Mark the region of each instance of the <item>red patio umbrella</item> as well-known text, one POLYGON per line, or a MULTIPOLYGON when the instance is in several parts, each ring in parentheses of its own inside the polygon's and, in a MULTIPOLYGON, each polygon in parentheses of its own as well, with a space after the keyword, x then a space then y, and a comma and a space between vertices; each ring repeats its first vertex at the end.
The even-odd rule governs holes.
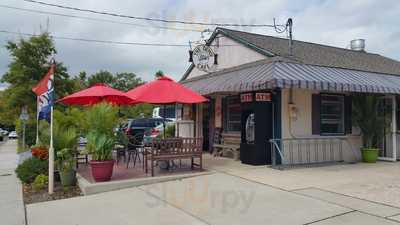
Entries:
MULTIPOLYGON (((200 103, 208 101, 208 99, 186 87, 181 84, 174 81, 170 78, 165 76, 162 76, 154 81, 144 84, 133 89, 127 92, 126 95, 131 98, 136 100, 134 103, 141 103, 160 104, 164 105, 164 114, 165 112, 165 105, 170 104, 174 104, 178 103, 183 104, 187 104, 200 103)), ((163 132, 165 138, 165 120, 162 127, 164 127, 163 132)))
POLYGON ((65 97, 57 101, 69 105, 92 105, 103 102, 106 102, 117 105, 121 105, 134 104, 135 101, 124 93, 118 90, 112 88, 102 83, 98 83, 88 88, 75 93, 65 97))
POLYGON ((200 103, 208 101, 208 99, 186 87, 181 84, 174 81, 172 79, 165 76, 162 76, 156 80, 142 85, 135 88, 127 92, 126 95, 135 100, 134 104, 140 102, 140 103, 163 104, 173 104, 178 103, 185 104, 200 103))

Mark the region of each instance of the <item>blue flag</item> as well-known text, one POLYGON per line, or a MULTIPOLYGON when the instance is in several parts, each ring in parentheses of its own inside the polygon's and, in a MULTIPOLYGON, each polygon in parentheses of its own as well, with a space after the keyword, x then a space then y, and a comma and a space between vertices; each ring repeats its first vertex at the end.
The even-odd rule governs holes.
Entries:
POLYGON ((50 69, 49 73, 46 76, 43 81, 42 85, 41 90, 43 90, 41 94, 39 95, 38 96, 38 120, 40 120, 44 119, 50 122, 51 116, 51 109, 54 104, 54 70, 50 69))

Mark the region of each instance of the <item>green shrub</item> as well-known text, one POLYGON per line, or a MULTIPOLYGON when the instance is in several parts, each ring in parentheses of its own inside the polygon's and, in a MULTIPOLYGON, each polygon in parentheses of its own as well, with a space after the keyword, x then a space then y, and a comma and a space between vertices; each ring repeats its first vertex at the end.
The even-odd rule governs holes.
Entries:
POLYGON ((105 103, 101 103, 93 106, 89 108, 86 112, 86 132, 87 134, 94 131, 105 135, 111 138, 114 137, 113 129, 118 123, 118 108, 110 104, 105 103))
POLYGON ((32 184, 32 189, 36 192, 40 191, 40 190, 44 189, 48 182, 48 176, 44 175, 45 174, 41 174, 37 176, 36 177, 33 183, 32 184))
POLYGON ((377 95, 365 95, 357 94, 352 97, 353 107, 352 119, 356 125, 360 128, 362 134, 363 148, 378 148, 379 144, 383 139, 384 135, 384 131, 389 125, 387 121, 389 121, 379 110, 380 105, 383 102, 381 96, 377 95))
POLYGON ((100 161, 104 161, 111 160, 112 158, 112 152, 114 145, 114 138, 111 138, 104 134, 99 132, 92 131, 86 136, 87 140, 86 150, 87 150, 90 155, 91 153, 92 159, 93 160, 100 161))
POLYGON ((27 183, 28 184, 33 182, 36 177, 37 176, 41 174, 47 174, 48 168, 48 161, 41 160, 35 157, 33 157, 26 160, 16 168, 16 173, 18 177, 23 183, 27 183))
POLYGON ((167 126, 166 124, 165 132, 165 136, 166 138, 175 137, 175 124, 168 124, 167 126))
POLYGON ((86 149, 92 156, 92 160, 102 161, 111 160, 112 158, 112 152, 115 138, 113 130, 118 121, 117 112, 117 108, 110 104, 104 103, 95 105, 86 111, 87 126, 87 136, 86 134, 87 142, 86 149))
POLYGON ((57 161, 58 168, 60 172, 65 172, 74 170, 76 166, 76 160, 74 156, 75 156, 73 149, 67 148, 63 148, 65 149, 59 150, 57 152, 57 158, 56 163, 57 161))
POLYGON ((65 110, 65 111, 54 110, 54 121, 57 126, 61 128, 74 128, 76 131, 81 132, 86 126, 85 112, 82 110, 76 107, 70 107, 66 109, 65 110))
POLYGON ((75 149, 75 148, 77 144, 77 136, 75 128, 63 128, 56 125, 53 132, 54 138, 54 142, 53 146, 56 152, 60 151, 63 149, 75 149))

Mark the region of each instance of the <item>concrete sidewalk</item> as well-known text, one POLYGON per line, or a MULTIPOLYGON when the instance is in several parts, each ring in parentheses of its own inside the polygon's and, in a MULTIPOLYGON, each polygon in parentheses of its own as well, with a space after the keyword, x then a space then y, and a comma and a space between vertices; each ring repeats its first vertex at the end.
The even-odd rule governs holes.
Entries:
POLYGON ((112 224, 116 225, 155 224, 171 225, 184 224, 214 224, 218 225, 231 224, 246 224, 257 225, 266 224, 299 225, 328 218, 353 211, 346 208, 296 194, 283 191, 227 175, 221 174, 212 174, 168 182, 109 192, 93 195, 48 202, 37 203, 27 205, 27 217, 30 225, 107 225, 112 224))
MULTIPOLYGON (((400 208, 395 204, 385 204, 385 202, 373 201, 376 195, 384 197, 385 193, 370 191, 373 197, 363 198, 339 193, 345 190, 358 190, 362 191, 379 180, 381 185, 388 187, 394 182, 398 182, 398 164, 378 163, 374 165, 366 165, 362 164, 282 171, 275 170, 265 167, 251 167, 236 161, 211 158, 206 163, 214 165, 215 173, 206 175, 109 192, 55 201, 30 204, 26 206, 28 225, 107 225, 111 224, 120 225, 152 224, 173 225, 181 224, 244 225, 272 224, 277 225, 377 225, 398 225, 400 221, 400 208), (336 191, 331 191, 332 187, 336 187, 336 191), (371 179, 372 175, 380 178, 371 179), (343 184, 348 188, 342 189, 343 184)), ((392 191, 386 194, 396 193, 399 186, 392 187, 392 191)), ((398 197, 393 196, 393 203, 398 197)))
POLYGON ((31 204, 27 205, 27 214, 29 225, 107 225, 111 224, 120 225, 151 224, 175 225, 180 224, 244 225, 249 224, 256 225, 261 224, 288 225, 322 224, 381 225, 393 225, 397 224, 395 216, 399 215, 400 209, 365 201, 348 198, 317 190, 287 191, 222 173, 214 174, 155 184, 92 195, 55 201, 31 204))
POLYGON ((25 212, 22 194, 22 187, 21 183, 14 173, 16 167, 18 162, 18 156, 16 152, 17 148, 17 144, 15 140, 11 140, 0 144, 0 225, 25 225, 25 212))

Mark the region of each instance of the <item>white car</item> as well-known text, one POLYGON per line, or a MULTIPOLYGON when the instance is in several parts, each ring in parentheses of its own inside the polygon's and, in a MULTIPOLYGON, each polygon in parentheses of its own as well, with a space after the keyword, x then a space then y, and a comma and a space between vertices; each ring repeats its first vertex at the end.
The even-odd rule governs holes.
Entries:
POLYGON ((18 136, 16 132, 17 131, 11 131, 8 136, 10 140, 11 139, 15 139, 19 137, 18 136))
POLYGON ((7 134, 8 136, 8 131, 1 128, 0 129, 0 135, 6 136, 7 134))
MULTIPOLYGON (((149 139, 150 138, 155 138, 160 135, 162 136, 164 131, 164 124, 161 124, 157 126, 152 129, 150 133, 145 133, 145 138, 149 139)), ((175 126, 176 121, 169 121, 165 123, 165 127, 171 126, 175 126)))

